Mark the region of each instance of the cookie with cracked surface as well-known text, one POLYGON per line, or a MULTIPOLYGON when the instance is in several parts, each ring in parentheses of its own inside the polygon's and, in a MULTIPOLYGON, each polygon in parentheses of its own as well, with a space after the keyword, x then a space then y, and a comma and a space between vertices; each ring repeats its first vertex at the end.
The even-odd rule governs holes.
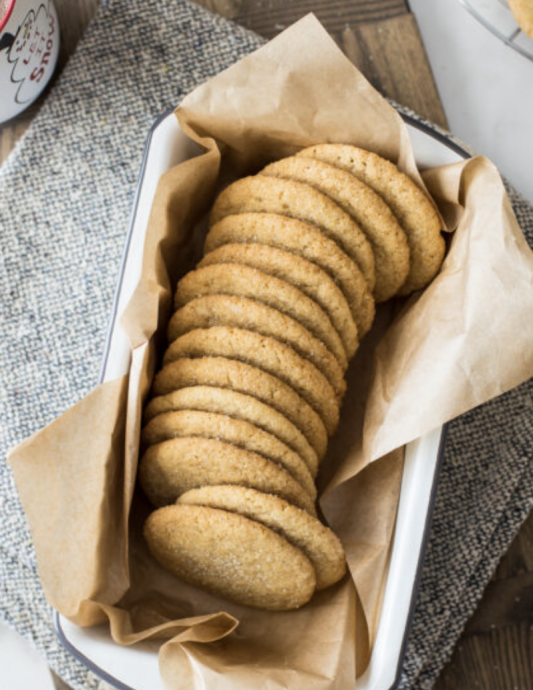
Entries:
POLYGON ((257 368, 236 360, 218 357, 205 357, 198 359, 182 358, 165 366, 155 377, 153 388, 153 395, 165 395, 186 387, 201 385, 219 387, 249 395, 270 406, 290 420, 301 432, 315 451, 320 461, 324 456, 327 445, 327 434, 326 429, 319 415, 290 387, 277 378, 257 368))
POLYGON ((143 443, 147 446, 154 445, 173 438, 192 437, 214 438, 240 447, 263 456, 281 466, 305 489, 312 499, 316 500, 316 489, 311 473, 302 458, 277 438, 248 422, 221 414, 194 410, 169 411, 158 415, 144 427, 142 435, 143 443))
POLYGON ((316 589, 320 590, 330 586, 342 578, 346 571, 345 555, 339 539, 331 530, 306 512, 273 495, 238 486, 224 485, 226 486, 208 486, 192 490, 180 496, 176 504, 199 505, 230 511, 254 520, 279 533, 305 553, 313 565, 316 575, 316 589))
POLYGON ((445 250, 445 243, 441 231, 440 219, 433 205, 424 192, 406 175, 399 170, 394 164, 378 155, 351 145, 335 144, 323 144, 303 149, 296 156, 317 159, 347 171, 362 180, 381 196, 392 210, 406 234, 410 251, 410 269, 407 279, 398 292, 399 295, 406 295, 415 290, 423 288, 435 277, 443 261, 445 250))
POLYGON ((348 360, 353 356, 358 346, 358 337, 357 328, 346 299, 340 289, 325 271, 305 259, 280 249, 260 244, 249 245, 236 243, 222 246, 205 255, 198 265, 200 267, 216 264, 244 264, 285 281, 300 290, 319 305, 329 317, 343 344, 348 360))
POLYGON ((510 8, 517 22, 525 33, 531 38, 533 39, 533 2, 530 0, 508 0, 510 8))
POLYGON ((350 173, 317 159, 294 156, 274 162, 261 171, 261 175, 274 176, 306 183, 333 199, 339 206, 351 216, 368 238, 374 252, 376 280, 373 293, 377 302, 383 302, 396 294, 407 278, 409 271, 409 247, 405 233, 385 201, 368 185, 350 173))
POLYGON ((242 329, 216 326, 206 329, 196 329, 180 337, 168 347, 163 360, 163 366, 181 358, 221 357, 241 361, 258 368, 278 378, 296 391, 320 416, 329 434, 334 434, 339 420, 339 402, 331 385, 313 364, 296 353, 293 349, 274 339, 254 332, 242 329))
POLYGON ((139 479, 141 487, 152 504, 158 507, 172 503, 183 493, 191 489, 212 484, 236 484, 275 494, 314 515, 315 511, 313 500, 303 488, 288 472, 272 461, 252 452, 217 439, 194 437, 182 437, 172 439, 149 447, 142 456, 139 467, 139 479))
POLYGON ((375 306, 373 296, 359 268, 343 250, 316 227, 296 219, 272 213, 243 213, 227 216, 211 227, 205 242, 205 252, 210 252, 226 244, 240 243, 253 245, 263 244, 294 253, 318 265, 337 282, 347 300, 361 339, 371 327, 375 314, 375 306))
POLYGON ((146 407, 144 417, 147 422, 164 413, 182 410, 196 410, 224 414, 236 419, 241 419, 250 423, 274 436, 298 454, 304 460, 314 480, 318 466, 318 457, 316 453, 300 430, 286 417, 270 406, 251 396, 229 389, 210 386, 192 386, 177 390, 166 395, 153 398, 146 407))
POLYGON ((351 257, 361 270, 372 291, 375 283, 375 274, 374 257, 371 246, 364 234, 350 216, 346 213, 331 199, 307 184, 295 181, 257 175, 238 180, 222 191, 215 201, 210 218, 210 225, 213 225, 228 215, 250 212, 260 212, 275 213, 295 218, 316 226, 332 239, 351 257))
POLYGON ((150 551, 161 565, 183 580, 237 603, 253 607, 271 610, 285 610, 296 609, 307 603, 314 593, 316 580, 312 564, 302 551, 288 542, 285 538, 264 526, 237 514, 206 507, 187 505, 173 505, 154 511, 148 518, 144 526, 144 536, 150 551))
POLYGON ((346 385, 340 364, 322 342, 311 334, 305 327, 289 316, 256 300, 228 295, 206 295, 189 302, 172 315, 168 329, 168 338, 171 343, 180 336, 196 328, 208 328, 214 326, 227 326, 247 329, 276 339, 292 348, 300 355, 308 359, 319 369, 332 385, 338 397, 342 398, 346 389, 346 385))
POLYGON ((251 267, 239 264, 214 264, 191 271, 179 281, 175 296, 175 308, 178 309, 194 299, 209 294, 225 294, 250 298, 276 309, 296 320, 306 328, 328 348, 339 362, 344 371, 347 366, 347 358, 340 338, 327 315, 319 305, 308 297, 300 290, 287 282, 251 267))

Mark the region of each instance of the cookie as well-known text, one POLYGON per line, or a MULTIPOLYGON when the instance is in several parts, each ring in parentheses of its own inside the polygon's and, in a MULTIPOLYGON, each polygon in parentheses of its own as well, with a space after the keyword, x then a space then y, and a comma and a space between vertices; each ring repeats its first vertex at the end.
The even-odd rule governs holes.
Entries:
POLYGON ((409 271, 409 248, 406 236, 392 212, 383 199, 366 184, 350 173, 319 160, 293 156, 268 165, 260 174, 294 180, 308 184, 332 199, 353 218, 369 240, 374 254, 376 280, 373 293, 377 302, 383 302, 396 294, 407 278, 409 271))
POLYGON ((529 37, 533 39, 533 2, 530 0, 508 0, 509 6, 517 22, 521 28, 529 37))
POLYGON ((273 462, 257 454, 217 439, 194 437, 183 437, 172 439, 149 447, 142 456, 139 467, 139 478, 142 489, 152 504, 158 507, 174 502, 181 494, 191 489, 212 484, 232 484, 241 485, 277 495, 311 513, 315 514, 314 502, 300 484, 285 470, 273 462))
POLYGON ((216 264, 197 269, 185 275, 178 283, 175 298, 175 308, 179 309, 194 298, 209 294, 228 294, 253 299, 278 310, 299 322, 324 344, 332 353, 345 371, 347 365, 347 358, 340 338, 323 309, 300 290, 285 281, 248 266, 237 264, 216 264))
POLYGON ((320 590, 330 586, 342 578, 346 571, 346 566, 344 552, 340 541, 332 531, 315 518, 298 508, 275 496, 244 487, 226 485, 224 486, 208 486, 186 492, 179 497, 177 504, 198 505, 230 511, 256 521, 280 534, 297 547, 310 559, 316 573, 316 589, 320 590))
POLYGON ((318 414, 290 387, 277 378, 257 368, 239 361, 217 357, 204 357, 200 359, 182 358, 166 366, 156 374, 153 387, 153 395, 165 395, 182 388, 200 385, 216 386, 249 395, 270 406, 290 420, 302 433, 315 451, 320 461, 324 456, 327 444, 327 433, 325 427, 318 414))
POLYGON ((247 363, 276 377, 291 387, 319 414, 329 434, 333 434, 337 428, 339 417, 339 403, 331 385, 313 364, 301 357, 291 348, 276 340, 247 330, 220 326, 204 329, 196 329, 180 337, 168 347, 163 360, 164 366, 179 358, 198 357, 222 357, 247 363))
POLYGON ((307 148, 296 154, 301 157, 317 159, 349 172, 367 184, 384 199, 398 220, 407 237, 410 253, 410 268, 408 277, 397 294, 404 295, 424 287, 433 279, 441 266, 445 250, 445 243, 441 233, 440 220, 434 207, 423 191, 406 175, 398 170, 394 164, 378 155, 350 145, 334 144, 324 144, 307 148))
POLYGON ((215 438, 258 454, 281 466, 305 489, 312 499, 316 501, 316 489, 311 473, 302 458, 277 438, 246 421, 232 418, 222 414, 191 410, 165 412, 151 420, 144 428, 142 436, 143 443, 147 446, 154 445, 173 438, 194 437, 215 438))
POLYGON ((205 242, 205 253, 210 252, 225 244, 242 243, 254 245, 258 243, 276 247, 297 254, 319 266, 337 282, 347 300, 361 339, 371 327, 375 314, 375 306, 372 294, 359 268, 341 248, 314 226, 290 217, 269 213, 243 213, 236 215, 229 215, 211 227, 205 242))
POLYGON ((214 202, 210 218, 210 225, 214 225, 225 216, 248 212, 260 212, 275 213, 295 218, 316 226, 332 239, 351 257, 361 270, 372 291, 375 283, 374 257, 370 244, 364 234, 347 213, 328 197, 310 186, 299 182, 258 175, 240 179, 224 189, 214 202))
POLYGON ((295 609, 305 604, 314 593, 316 580, 312 564, 302 551, 265 526, 238 514, 206 507, 187 505, 171 505, 153 512, 145 522, 144 536, 150 551, 161 565, 183 580, 239 604, 271 610, 284 610, 295 609))
POLYGON ((357 328, 344 295, 327 273, 311 262, 285 251, 265 245, 227 244, 207 254, 197 266, 201 267, 216 264, 241 264, 250 266, 292 284, 320 306, 329 317, 343 344, 348 360, 354 355, 358 345, 357 328))
POLYGON ((206 295, 189 302, 172 316, 168 329, 168 338, 170 342, 193 329, 225 325, 254 331, 263 335, 272 337, 291 347, 300 355, 312 362, 323 374, 331 384, 339 398, 343 397, 346 387, 343 372, 337 360, 321 341, 316 338, 301 324, 279 311, 254 300, 227 295, 206 295))
POLYGON ((318 456, 300 430, 283 415, 269 405, 263 403, 252 396, 239 393, 234 390, 209 386, 192 386, 177 390, 166 395, 153 398, 146 407, 144 417, 148 422, 158 415, 173 411, 186 410, 197 410, 216 413, 222 413, 236 419, 241 419, 250 423, 274 436, 294 451, 303 459, 313 478, 317 476, 318 456))

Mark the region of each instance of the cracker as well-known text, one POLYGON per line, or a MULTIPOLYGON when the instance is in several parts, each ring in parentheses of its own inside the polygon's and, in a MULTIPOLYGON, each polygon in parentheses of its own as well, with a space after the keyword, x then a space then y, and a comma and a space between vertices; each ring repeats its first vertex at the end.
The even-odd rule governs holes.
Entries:
POLYGON ((284 415, 299 429, 312 446, 320 461, 324 456, 327 444, 327 433, 325 427, 318 414, 290 387, 277 378, 257 368, 239 361, 217 357, 204 357, 200 359, 182 358, 166 366, 156 374, 153 387, 154 395, 165 395, 185 387, 204 385, 220 387, 252 396, 284 415))
POLYGON ((305 462, 314 479, 316 475, 318 466, 318 456, 300 430, 283 415, 270 406, 249 395, 242 394, 234 390, 209 386, 193 386, 177 390, 166 395, 153 398, 146 407, 144 417, 147 422, 159 415, 168 412, 186 409, 217 413, 223 413, 235 419, 241 419, 250 423, 274 436, 298 454, 305 462))
POLYGON ((169 346, 164 356, 163 365, 168 364, 177 359, 191 357, 222 357, 247 363, 277 377, 295 390, 320 416, 329 434, 333 434, 337 428, 339 417, 339 405, 334 390, 326 379, 313 364, 301 357, 291 348, 276 340, 247 330, 220 326, 204 329, 196 329, 180 337, 169 346))
POLYGON ((144 536, 151 552, 161 565, 183 580, 237 603, 269 610, 285 610, 298 608, 310 600, 315 588, 315 573, 312 565, 303 552, 273 531, 258 523, 236 514, 211 508, 187 505, 173 505, 157 510, 148 517, 144 527, 144 536))
POLYGON ((258 454, 280 465, 305 489, 312 499, 316 501, 316 488, 311 474, 302 458, 277 438, 246 421, 232 418, 222 414, 191 410, 181 410, 168 412, 158 415, 145 426, 142 436, 143 442, 147 447, 174 438, 198 436, 205 438, 215 438, 258 454))
POLYGON ((201 267, 214 264, 241 264, 250 266, 287 282, 300 290, 319 305, 329 317, 342 342, 348 360, 354 355, 358 345, 357 327, 352 316, 349 306, 344 295, 327 273, 311 262, 288 252, 266 245, 227 244, 207 254, 197 266, 201 267))
POLYGON ((207 506, 237 513, 258 522, 279 533, 304 553, 312 562, 316 575, 316 589, 320 590, 330 586, 342 578, 346 571, 346 566, 344 552, 340 541, 331 530, 306 512, 273 495, 259 492, 253 489, 237 486, 227 485, 223 486, 208 486, 186 492, 179 497, 178 504, 207 506))
POLYGON ((330 198, 308 185, 303 183, 258 175, 240 179, 223 190, 214 203, 209 223, 213 225, 228 215, 249 212, 260 212, 275 213, 295 218, 316 226, 332 239, 351 257, 361 270, 371 290, 375 287, 375 276, 374 257, 370 244, 364 234, 353 220, 330 198))
POLYGON ((409 248, 406 236, 391 210, 381 197, 366 184, 350 173, 316 159, 293 156, 271 164, 261 171, 261 175, 273 176, 294 180, 308 184, 332 199, 346 212, 351 216, 365 234, 371 245, 374 254, 376 279, 374 290, 374 296, 377 302, 383 302, 396 294, 407 278, 409 271, 409 248))
POLYGON ((173 314, 168 327, 168 338, 170 342, 182 335, 196 328, 205 328, 223 325, 251 330, 266 336, 270 336, 291 347, 301 356, 313 363, 330 382, 338 397, 342 398, 346 389, 346 385, 340 364, 322 342, 316 338, 302 325, 287 315, 260 302, 246 298, 227 295, 206 295, 190 302, 173 314))
POLYGON ((191 489, 212 484, 232 484, 241 485, 277 495, 311 513, 315 514, 314 502, 300 484, 285 470, 275 463, 257 454, 217 439, 194 437, 183 437, 172 439, 149 447, 143 455, 139 467, 139 480, 143 490, 152 504, 158 507, 172 503, 183 493, 191 489))
POLYGON ((236 215, 229 215, 211 227, 205 242, 205 251, 209 252, 221 246, 238 242, 254 245, 258 243, 276 247, 297 254, 321 267, 325 271, 337 282, 347 300, 361 339, 371 327, 375 314, 375 306, 372 294, 359 268, 342 249, 316 227, 293 218, 271 213, 243 213, 236 215))
POLYGON ((432 203, 421 189, 406 175, 398 170, 394 164, 378 155, 353 146, 338 144, 324 144, 307 148, 298 153, 298 156, 317 159, 345 170, 359 178, 377 192, 390 207, 406 234, 410 251, 410 269, 407 279, 397 294, 404 295, 424 287, 435 277, 442 263, 445 250, 445 242, 441 234, 440 219, 432 203))
POLYGON ((347 358, 340 338, 323 309, 300 290, 285 281, 248 266, 237 264, 216 264, 197 269, 185 275, 178 283, 175 298, 175 308, 178 309, 198 297, 209 294, 228 294, 253 299, 278 310, 296 320, 306 328, 330 350, 344 370, 347 366, 347 358))

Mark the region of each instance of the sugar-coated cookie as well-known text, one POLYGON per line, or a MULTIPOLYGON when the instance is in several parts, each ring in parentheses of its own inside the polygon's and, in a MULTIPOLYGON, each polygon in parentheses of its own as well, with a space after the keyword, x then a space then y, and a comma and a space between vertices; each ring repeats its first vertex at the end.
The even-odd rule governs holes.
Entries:
POLYGON ((409 248, 406 236, 392 212, 383 199, 365 183, 347 171, 335 167, 317 159, 293 156, 271 164, 261 171, 261 175, 268 175, 295 180, 309 184, 331 198, 345 211, 350 215, 363 231, 371 244, 375 260, 376 282, 374 288, 375 301, 383 302, 396 294, 405 281, 409 272, 409 248))
POLYGON ((406 234, 410 251, 410 269, 407 279, 397 294, 404 295, 424 287, 435 277, 442 263, 445 250, 445 243, 442 235, 439 217, 432 203, 420 188, 391 162, 374 153, 353 146, 338 144, 324 144, 306 148, 296 155, 303 157, 318 159, 347 171, 362 180, 381 196, 392 210, 406 234))
POLYGON ((219 326, 194 330, 181 336, 168 347, 163 360, 164 366, 179 358, 212 357, 221 357, 245 362, 278 378, 291 387, 319 414, 330 435, 336 430, 339 418, 339 403, 332 387, 327 380, 313 364, 300 356, 291 348, 272 338, 248 330, 219 326))
POLYGON ((260 455, 283 467, 307 492, 314 501, 316 497, 316 489, 311 473, 301 457, 274 436, 246 421, 215 413, 195 410, 169 411, 156 416, 144 428, 142 437, 145 446, 154 445, 175 438, 197 436, 207 438, 214 438, 233 444, 260 455))
POLYGON ((531 38, 533 39, 533 0, 508 0, 509 6, 514 15, 517 22, 525 33, 531 38))
POLYGON ((280 496, 314 515, 315 509, 313 500, 298 482, 285 470, 275 463, 255 453, 217 439, 193 437, 183 437, 169 440, 149 447, 142 456, 139 468, 139 478, 141 486, 151 503, 156 506, 166 505, 173 502, 183 493, 191 489, 211 484, 230 484, 243 485, 280 496))
POLYGON ((226 244, 243 243, 252 245, 263 244, 276 247, 297 254, 319 266, 337 282, 347 301, 358 330, 359 338, 363 337, 371 327, 375 314, 375 306, 373 296, 358 266, 339 246, 316 227, 296 219, 271 213, 244 213, 225 217, 210 228, 205 243, 205 253, 210 252, 226 244))
POLYGON ((256 521, 283 535, 288 541, 302 550, 309 558, 315 569, 317 590, 326 588, 338 581, 346 571, 345 557, 341 543, 334 533, 317 519, 306 512, 273 495, 260 492, 245 487, 226 485, 224 486, 208 486, 186 492, 178 500, 178 504, 201 505, 234 512, 256 521))
POLYGON ((249 212, 266 212, 289 216, 317 226, 329 237, 339 244, 360 268, 371 290, 375 283, 375 274, 374 257, 371 246, 364 234, 350 216, 346 213, 331 199, 307 184, 278 178, 256 175, 238 180, 225 189, 218 197, 213 206, 210 218, 211 226, 227 215, 249 212))
POLYGON ((300 430, 287 418, 271 406, 264 403, 254 397, 226 388, 199 385, 182 388, 165 395, 152 398, 145 410, 144 416, 146 424, 158 415, 173 411, 186 410, 196 410, 224 414, 232 418, 244 420, 273 435, 294 451, 303 459, 314 478, 318 467, 318 457, 316 453, 300 430))
POLYGON ((312 564, 302 551, 288 542, 285 538, 261 524, 237 514, 206 507, 187 505, 172 505, 155 511, 148 518, 144 527, 144 535, 151 552, 162 565, 181 579, 237 603, 269 610, 286 610, 301 607, 310 599, 315 589, 316 578, 312 564))
POLYGON ((327 444, 327 431, 320 417, 307 402, 290 387, 279 379, 257 368, 240 361, 217 357, 203 357, 199 359, 182 358, 167 365, 156 374, 153 389, 154 396, 165 395, 182 388, 199 385, 215 386, 229 389, 249 395, 272 407, 285 416, 301 431, 316 452, 320 461, 324 456, 327 444))
POLYGON ((317 303, 329 317, 343 344, 348 360, 354 355, 358 345, 358 337, 357 328, 346 299, 340 289, 329 275, 314 263, 286 251, 266 245, 258 244, 251 245, 235 243, 222 246, 205 255, 197 266, 201 267, 214 264, 244 264, 274 276, 291 284, 317 303))
POLYGON ((189 302, 172 315, 168 329, 168 339, 170 343, 180 336, 197 328, 206 328, 216 326, 228 326, 246 329, 274 338, 294 349, 301 356, 306 358, 318 368, 331 384, 339 398, 343 397, 346 387, 343 370, 333 355, 322 342, 310 333, 307 329, 294 319, 279 311, 256 300, 228 295, 205 295, 189 302))
POLYGON ((254 299, 286 314, 300 323, 325 344, 336 358, 343 369, 347 367, 347 359, 341 339, 331 323, 330 319, 321 307, 300 290, 285 281, 251 267, 240 264, 214 264, 191 271, 179 281, 175 296, 175 308, 178 309, 198 297, 209 294, 226 294, 254 299))

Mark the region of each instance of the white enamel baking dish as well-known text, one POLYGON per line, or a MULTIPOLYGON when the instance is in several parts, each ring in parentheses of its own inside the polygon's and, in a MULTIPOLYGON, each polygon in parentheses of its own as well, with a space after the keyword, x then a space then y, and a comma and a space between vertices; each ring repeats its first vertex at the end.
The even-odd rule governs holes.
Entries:
MULTIPOLYGON (((393 690, 398 684, 416 598, 428 536, 444 442, 444 429, 439 428, 407 445, 394 541, 377 636, 368 669, 357 682, 357 690, 393 690)), ((200 152, 182 133, 172 112, 156 120, 148 137, 111 316, 100 376, 101 383, 126 374, 129 364, 130 344, 120 326, 120 317, 139 279, 144 239, 152 201, 160 175, 176 164, 200 152)), ((158 667, 157 644, 148 642, 125 648, 112 642, 107 626, 80 628, 55 612, 54 623, 60 642, 76 657, 109 683, 122 690, 163 690, 158 667)), ((405 116, 418 164, 423 167, 452 163, 468 157, 468 153, 441 135, 405 116)))

